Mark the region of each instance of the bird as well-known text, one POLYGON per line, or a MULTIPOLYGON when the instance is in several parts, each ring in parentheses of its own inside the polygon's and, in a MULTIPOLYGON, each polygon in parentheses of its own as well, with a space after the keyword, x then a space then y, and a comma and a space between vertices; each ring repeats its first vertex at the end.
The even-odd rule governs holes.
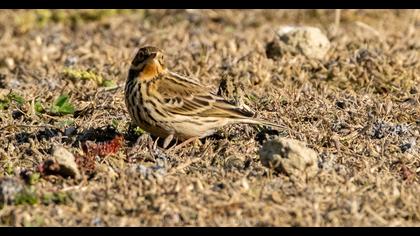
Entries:
POLYGON ((168 69, 165 62, 165 54, 163 50, 154 46, 146 46, 139 48, 131 63, 128 74, 125 86, 125 101, 127 109, 133 123, 145 131, 164 140, 163 148, 167 148, 172 140, 183 141, 182 145, 192 141, 212 135, 219 129, 227 125, 240 123, 261 125, 280 128, 285 128, 278 124, 254 118, 254 112, 238 105, 214 93, 197 79, 178 74, 168 69))

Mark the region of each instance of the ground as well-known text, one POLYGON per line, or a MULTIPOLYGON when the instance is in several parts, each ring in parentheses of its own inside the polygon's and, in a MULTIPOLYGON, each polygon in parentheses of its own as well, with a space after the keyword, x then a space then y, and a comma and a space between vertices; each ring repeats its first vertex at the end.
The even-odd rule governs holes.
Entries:
POLYGON ((0 28, 0 172, 4 195, 7 187, 11 198, 0 205, 0 225, 25 226, 319 226, 420 226, 420 76, 420 21, 418 12, 411 10, 342 10, 339 25, 334 10, 60 10, 15 11, 2 10, 0 28), (241 100, 256 112, 256 117, 282 124, 288 128, 275 130, 253 125, 233 125, 222 128, 217 134, 173 152, 151 147, 153 139, 139 128, 131 127, 124 101, 123 89, 130 62, 137 49, 144 45, 153 45, 164 49, 169 68, 179 73, 195 77, 216 91, 222 79, 234 81, 233 87, 243 89, 241 100), (317 152, 319 170, 316 176, 299 181, 283 173, 271 170, 262 165, 259 154, 262 144, 276 135, 299 140, 317 152), (331 47, 324 59, 309 59, 301 55, 287 53, 276 59, 267 58, 266 45, 274 39, 279 27, 285 25, 313 26, 320 28, 331 42, 331 47), (84 179, 45 174, 45 161, 51 159, 54 147, 63 146, 76 156, 84 179), (93 147, 102 147, 103 153, 93 147))

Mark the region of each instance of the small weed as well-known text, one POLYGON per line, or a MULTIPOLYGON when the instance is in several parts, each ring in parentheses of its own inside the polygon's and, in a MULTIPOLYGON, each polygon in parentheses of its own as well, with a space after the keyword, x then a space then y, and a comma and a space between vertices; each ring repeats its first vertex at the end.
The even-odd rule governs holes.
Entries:
POLYGON ((64 204, 68 203, 71 199, 71 197, 68 193, 64 192, 55 192, 53 193, 47 193, 42 196, 42 200, 41 200, 43 204, 48 205, 53 203, 56 204, 64 204))
POLYGON ((4 166, 5 172, 9 175, 13 175, 14 171, 13 165, 11 163, 7 163, 5 167, 4 166))
POLYGON ((33 172, 30 176, 29 174, 28 184, 33 185, 37 183, 38 181, 39 183, 40 177, 40 173, 36 172, 34 174, 33 172))
POLYGON ((69 98, 70 99, 68 95, 61 95, 56 99, 51 107, 50 112, 55 115, 62 115, 69 114, 73 114, 75 110, 74 106, 69 102, 69 98))
POLYGON ((101 85, 103 82, 104 81, 102 76, 95 73, 91 71, 81 70, 72 69, 68 68, 65 68, 63 72, 64 76, 74 81, 81 80, 90 80, 95 82, 99 85, 101 85))
POLYGON ((102 87, 111 88, 116 87, 116 85, 115 81, 107 79, 105 79, 100 75, 92 71, 86 70, 80 70, 68 68, 65 68, 63 71, 64 76, 68 78, 73 81, 82 80, 87 80, 94 81, 97 85, 102 87))
POLYGON ((38 196, 32 191, 28 189, 26 189, 24 190, 18 194, 17 195, 14 200, 14 204, 17 205, 34 205, 38 203, 38 196))
POLYGON ((41 114, 41 113, 45 112, 45 110, 41 102, 37 100, 36 100, 34 104, 34 109, 37 114, 41 114))
POLYGON ((4 110, 9 108, 9 107, 12 102, 17 102, 15 103, 19 106, 21 106, 25 103, 25 99, 21 96, 18 94, 14 92, 10 92, 5 98, 1 99, 0 100, 0 110, 4 110))
POLYGON ((136 135, 140 135, 144 133, 145 133, 145 131, 139 127, 138 126, 133 129, 133 130, 136 135))

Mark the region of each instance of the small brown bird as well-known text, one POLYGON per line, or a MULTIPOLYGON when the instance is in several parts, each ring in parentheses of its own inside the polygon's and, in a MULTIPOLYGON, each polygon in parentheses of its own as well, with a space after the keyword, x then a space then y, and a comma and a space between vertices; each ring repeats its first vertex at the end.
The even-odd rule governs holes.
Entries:
POLYGON ((280 125, 252 118, 254 114, 248 110, 234 105, 223 98, 209 91, 208 87, 203 85, 198 81, 177 74, 168 70, 165 66, 163 51, 156 47, 149 46, 140 48, 137 53, 131 64, 128 75, 125 88, 125 101, 130 115, 135 124, 147 132, 164 139, 164 148, 167 147, 173 138, 187 142, 213 134, 217 129, 228 124, 239 123, 257 124, 285 128, 280 125))

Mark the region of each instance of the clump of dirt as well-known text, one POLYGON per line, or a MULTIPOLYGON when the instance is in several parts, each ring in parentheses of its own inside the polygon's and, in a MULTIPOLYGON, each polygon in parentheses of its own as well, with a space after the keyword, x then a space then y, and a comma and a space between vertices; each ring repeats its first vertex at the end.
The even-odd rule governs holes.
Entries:
POLYGON ((318 172, 318 157, 317 153, 313 150, 309 148, 305 147, 305 144, 296 140, 289 139, 285 138, 278 138, 265 142, 260 151, 260 158, 263 165, 267 167, 271 168, 279 172, 282 172, 299 180, 300 179, 313 178, 318 172))

